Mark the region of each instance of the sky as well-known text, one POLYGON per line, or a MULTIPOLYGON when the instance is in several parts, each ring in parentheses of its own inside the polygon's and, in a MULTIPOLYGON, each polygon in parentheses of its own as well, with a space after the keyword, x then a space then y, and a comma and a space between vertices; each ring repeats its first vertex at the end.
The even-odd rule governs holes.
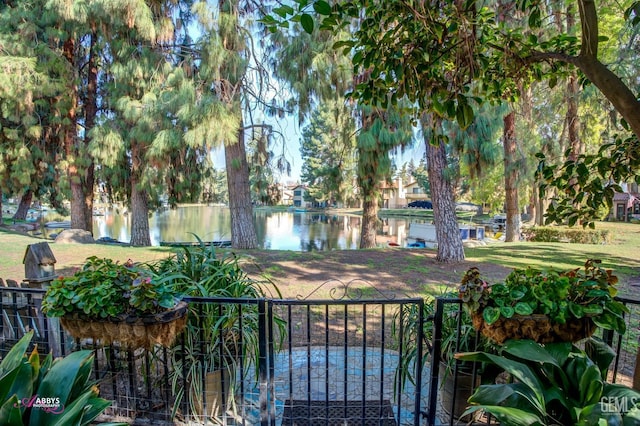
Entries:
MULTIPOLYGON (((301 183, 300 178, 303 161, 300 154, 300 148, 302 129, 298 126, 295 118, 287 116, 284 118, 278 119, 274 126, 284 135, 284 142, 281 137, 277 139, 276 145, 271 147, 271 150, 278 154, 282 152, 284 144, 284 155, 291 165, 291 176, 285 174, 278 176, 278 181, 283 184, 292 183, 301 183)), ((404 153, 397 156, 396 162, 399 168, 403 163, 408 162, 413 158, 415 164, 417 165, 424 156, 424 142, 416 138, 413 147, 406 149, 404 153)), ((216 169, 221 169, 225 168, 224 152, 223 148, 217 148, 212 154, 212 158, 216 169)))

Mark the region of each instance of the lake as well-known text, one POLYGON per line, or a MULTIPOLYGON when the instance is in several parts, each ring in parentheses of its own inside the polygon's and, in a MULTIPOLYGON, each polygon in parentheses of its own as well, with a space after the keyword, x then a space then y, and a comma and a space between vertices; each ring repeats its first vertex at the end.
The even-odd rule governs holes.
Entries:
MULTIPOLYGON (((259 246, 265 249, 303 251, 318 251, 340 249, 357 249, 359 242, 361 217, 353 215, 327 214, 321 212, 295 211, 273 211, 257 209, 254 213, 254 217, 259 246)), ((162 242, 175 242, 196 241, 195 234, 205 241, 231 240, 229 208, 222 206, 182 206, 175 209, 169 209, 152 213, 149 219, 151 243, 156 247, 162 242)), ((131 216, 116 209, 106 209, 103 216, 94 216, 94 238, 109 237, 125 242, 130 241, 131 216)), ((413 219, 405 218, 388 218, 381 221, 378 228, 378 244, 385 247, 388 242, 395 242, 404 247, 409 223, 413 219)), ((61 231, 58 229, 43 228, 45 238, 61 231)), ((55 220, 47 218, 47 213, 42 221, 55 220)))

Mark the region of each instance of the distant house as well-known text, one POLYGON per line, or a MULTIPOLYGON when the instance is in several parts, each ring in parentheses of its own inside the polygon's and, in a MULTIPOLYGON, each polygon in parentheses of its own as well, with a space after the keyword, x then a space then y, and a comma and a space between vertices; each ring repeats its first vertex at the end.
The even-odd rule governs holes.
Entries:
POLYGON ((632 219, 640 219, 640 193, 637 182, 629 184, 623 183, 621 186, 624 192, 614 194, 612 210, 609 217, 616 220, 623 221, 629 221, 632 219))
POLYGON ((429 198, 417 181, 411 180, 405 186, 401 178, 397 178, 390 184, 386 182, 382 184, 381 188, 382 192, 382 203, 381 207, 390 209, 401 208, 406 208, 409 203, 413 201, 424 200, 428 200, 429 198))
POLYGON ((286 206, 290 206, 293 205, 294 193, 294 188, 298 185, 288 185, 280 184, 280 188, 282 195, 281 200, 281 204, 286 206))
POLYGON ((306 186, 302 185, 298 185, 293 188, 293 206, 303 208, 311 207, 311 203, 304 200, 308 190, 306 186))
POLYGON ((405 190, 406 204, 407 204, 413 201, 426 200, 430 200, 429 196, 425 192, 424 188, 415 180, 410 182, 405 185, 405 190))
POLYGON ((406 206, 405 192, 401 178, 398 178, 391 183, 383 182, 381 186, 381 207, 388 209, 402 208, 406 206))

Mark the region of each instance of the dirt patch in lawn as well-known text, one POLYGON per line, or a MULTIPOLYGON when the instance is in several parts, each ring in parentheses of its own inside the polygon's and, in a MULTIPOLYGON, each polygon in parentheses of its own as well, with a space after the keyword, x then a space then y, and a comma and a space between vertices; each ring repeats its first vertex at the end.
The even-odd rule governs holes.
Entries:
POLYGON ((493 264, 464 261, 455 263, 440 263, 435 260, 436 251, 420 249, 376 249, 374 250, 348 250, 325 252, 255 251, 242 252, 252 260, 243 264, 243 268, 256 278, 261 274, 268 277, 274 282, 285 297, 307 297, 313 292, 314 297, 326 297, 330 289, 343 284, 361 288, 373 287, 383 293, 398 296, 423 296, 427 292, 438 293, 447 288, 455 289, 465 271, 472 266, 479 266, 488 280, 503 279, 512 269, 493 264))

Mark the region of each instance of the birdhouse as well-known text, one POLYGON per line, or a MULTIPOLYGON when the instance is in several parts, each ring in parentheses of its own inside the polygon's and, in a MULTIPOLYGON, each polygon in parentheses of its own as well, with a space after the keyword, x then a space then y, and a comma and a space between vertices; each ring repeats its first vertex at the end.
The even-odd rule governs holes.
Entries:
POLYGON ((23 262, 25 266, 25 276, 27 281, 32 282, 43 282, 50 281, 55 278, 55 266, 56 260, 50 247, 46 241, 39 243, 28 245, 24 257, 23 262))

